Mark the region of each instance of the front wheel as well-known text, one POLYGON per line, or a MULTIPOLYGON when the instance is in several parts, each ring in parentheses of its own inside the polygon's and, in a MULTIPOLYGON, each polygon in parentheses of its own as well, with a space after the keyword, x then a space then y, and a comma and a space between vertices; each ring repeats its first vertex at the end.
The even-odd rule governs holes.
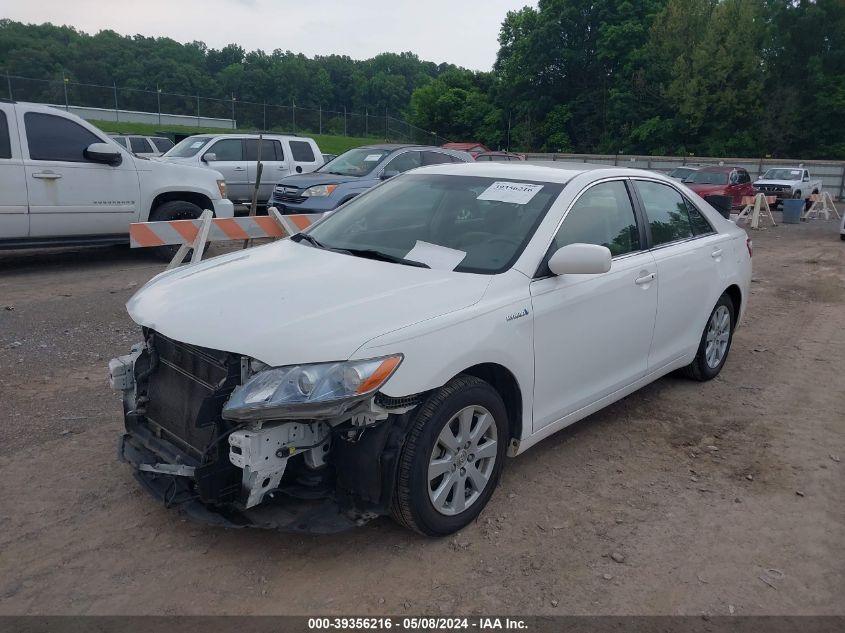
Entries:
POLYGON ((507 413, 500 395, 489 383, 473 376, 461 375, 451 381, 431 396, 419 411, 410 429, 401 455, 392 510, 393 518, 402 525, 425 535, 442 536, 458 531, 476 518, 488 502, 499 480, 509 439, 507 413))
MULTIPOLYGON (((176 200, 163 203, 157 207, 149 214, 149 222, 162 221, 197 219, 202 215, 202 210, 198 205, 185 201, 176 200)), ((167 245, 153 248, 153 256, 162 261, 171 261, 179 249, 179 245, 167 245)), ((185 260, 190 256, 190 251, 185 260)), ((206 244, 206 250, 210 245, 206 244)))
POLYGON ((731 345, 734 326, 734 308, 732 300, 727 294, 723 294, 719 299, 713 309, 703 332, 696 355, 692 363, 684 368, 684 373, 689 377, 699 381, 706 381, 715 378, 721 371, 726 361, 731 345))

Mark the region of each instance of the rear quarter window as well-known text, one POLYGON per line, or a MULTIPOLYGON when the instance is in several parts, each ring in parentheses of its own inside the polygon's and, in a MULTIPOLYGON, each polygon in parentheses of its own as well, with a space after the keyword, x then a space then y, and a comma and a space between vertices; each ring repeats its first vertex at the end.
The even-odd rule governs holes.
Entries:
POLYGON ((316 160, 313 150, 310 143, 303 141, 289 141, 293 160, 297 162, 315 162, 316 160))
POLYGON ((0 111, 0 158, 11 158, 11 147, 8 123, 5 112, 0 111))

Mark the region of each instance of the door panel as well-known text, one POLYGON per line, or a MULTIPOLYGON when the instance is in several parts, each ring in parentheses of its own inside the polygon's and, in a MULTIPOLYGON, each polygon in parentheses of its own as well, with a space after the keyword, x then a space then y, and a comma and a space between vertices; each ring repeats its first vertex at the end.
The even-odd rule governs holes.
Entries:
POLYGON ((695 351, 706 321, 721 291, 721 276, 729 251, 729 236, 714 233, 705 218, 673 187, 663 183, 636 180, 635 183, 649 223, 658 278, 658 300, 654 339, 649 356, 649 370, 657 369, 695 351))
MULTIPOLYGON (((265 203, 271 196, 273 188, 279 181, 290 173, 280 141, 273 139, 264 139, 262 143, 261 160, 263 168, 259 190, 258 200, 260 204, 265 203)), ((258 139, 246 139, 245 144, 245 152, 250 185, 250 197, 257 177, 258 139)))
POLYGON ((313 171, 318 167, 322 165, 322 156, 316 153, 311 143, 307 141, 289 140, 288 144, 290 152, 290 156, 289 163, 292 167, 292 173, 309 173, 313 171))
POLYGON ((30 211, 30 237, 41 237, 79 235, 100 235, 128 233, 129 223, 138 219, 139 205, 139 182, 133 159, 125 154, 120 165, 112 166, 88 161, 84 156, 84 151, 90 143, 105 141, 72 120, 52 114, 29 112, 17 121, 23 124, 26 153, 24 163, 30 211))
POLYGON ((29 223, 26 178, 21 156, 18 147, 17 125, 15 119, 7 116, 5 111, 0 110, 0 240, 4 239, 26 237, 29 231, 29 223))
POLYGON ((567 214, 549 250, 550 255, 565 244, 578 243, 598 244, 609 248, 614 256, 610 271, 602 274, 550 276, 531 282, 531 290, 535 331, 535 365, 534 432, 634 382, 646 373, 657 308, 656 266, 651 253, 642 250, 640 232, 625 182, 619 180, 596 184, 582 192, 567 214))
POLYGON ((239 138, 219 139, 203 151, 205 155, 212 152, 217 160, 206 162, 208 166, 222 174, 225 180, 229 199, 236 201, 245 201, 251 199, 251 193, 250 182, 247 164, 244 158, 243 140, 239 138))

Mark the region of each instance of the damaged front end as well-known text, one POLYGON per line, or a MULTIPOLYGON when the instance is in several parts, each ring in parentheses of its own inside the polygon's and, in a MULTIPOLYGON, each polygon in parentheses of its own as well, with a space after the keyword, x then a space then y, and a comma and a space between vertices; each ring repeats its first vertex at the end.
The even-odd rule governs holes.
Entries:
POLYGON ((133 465, 140 483, 169 507, 177 507, 191 517, 207 523, 235 527, 248 526, 307 532, 335 532, 354 527, 389 511, 398 459, 411 413, 421 399, 414 397, 397 399, 385 397, 377 391, 401 362, 401 356, 346 362, 271 368, 249 357, 177 342, 151 329, 144 329, 145 342, 134 346, 130 354, 112 360, 109 365, 111 385, 123 394, 126 433, 120 438, 120 459, 133 465))

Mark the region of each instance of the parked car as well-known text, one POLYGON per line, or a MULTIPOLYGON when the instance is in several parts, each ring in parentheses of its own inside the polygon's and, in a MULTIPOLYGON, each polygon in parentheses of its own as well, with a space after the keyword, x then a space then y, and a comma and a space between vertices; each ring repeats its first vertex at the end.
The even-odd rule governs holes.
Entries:
POLYGON ((668 176, 674 180, 683 181, 689 177, 693 173, 697 171, 701 167, 695 166, 686 165, 684 166, 676 167, 668 173, 668 176))
POLYGON ((195 517, 221 525, 249 525, 324 532, 361 524, 380 514, 392 515, 400 524, 427 535, 450 534, 475 520, 494 492, 507 455, 517 455, 557 431, 678 368, 700 382, 716 377, 726 363, 734 330, 745 312, 751 277, 751 248, 746 233, 671 179, 645 171, 571 163, 495 165, 475 162, 424 167, 386 181, 293 238, 164 272, 128 300, 128 313, 142 328, 144 341, 110 364, 112 384, 123 392, 125 425, 119 451, 151 493, 195 517))
MULTIPOLYGON (((0 102, 0 248, 13 248, 76 244, 128 243, 129 223, 198 217, 204 209, 211 209, 217 217, 232 217, 233 205, 226 197, 226 184, 220 173, 206 169, 164 163, 136 156, 110 140, 108 136, 84 120, 63 110, 31 103, 0 102)), ((166 257, 173 249, 162 247, 161 254, 166 257)))
POLYGON ((124 148, 128 150, 137 156, 146 157, 157 157, 162 155, 174 147, 173 141, 167 137, 114 134, 109 134, 110 138, 124 148))
POLYGON ((742 197, 754 195, 754 191, 749 173, 744 168, 728 166, 713 166, 701 168, 692 173, 682 182, 701 197, 713 195, 731 196, 732 206, 736 208, 741 207, 742 197))
POLYGON ((475 160, 483 162, 486 161, 504 162, 511 161, 525 161, 525 155, 515 153, 500 151, 489 151, 487 152, 480 152, 474 156, 475 160))
POLYGON ((776 196, 778 205, 785 199, 804 199, 809 202, 810 194, 817 194, 822 192, 822 180, 811 178, 809 171, 802 167, 777 167, 768 170, 757 180, 753 184, 754 193, 762 193, 776 196))
MULTIPOLYGON (((256 179, 259 134, 224 134, 219 135, 196 135, 184 139, 162 157, 164 161, 210 168, 222 173, 227 182, 229 198, 236 203, 251 202, 256 179)), ((258 199, 263 201, 269 197, 276 182, 290 174, 299 174, 312 172, 322 164, 322 155, 315 141, 307 137, 263 134, 261 160, 263 167, 258 199)))
POLYGON ((299 214, 322 213, 336 208, 384 180, 420 166, 456 162, 465 162, 473 160, 468 153, 427 146, 388 144, 380 144, 356 148, 348 151, 309 174, 288 176, 277 183, 267 204, 275 207, 284 214, 299 214))
POLYGON ((456 142, 454 143, 446 143, 441 146, 442 148, 467 152, 475 156, 483 152, 490 152, 491 150, 481 143, 473 142, 456 142))

